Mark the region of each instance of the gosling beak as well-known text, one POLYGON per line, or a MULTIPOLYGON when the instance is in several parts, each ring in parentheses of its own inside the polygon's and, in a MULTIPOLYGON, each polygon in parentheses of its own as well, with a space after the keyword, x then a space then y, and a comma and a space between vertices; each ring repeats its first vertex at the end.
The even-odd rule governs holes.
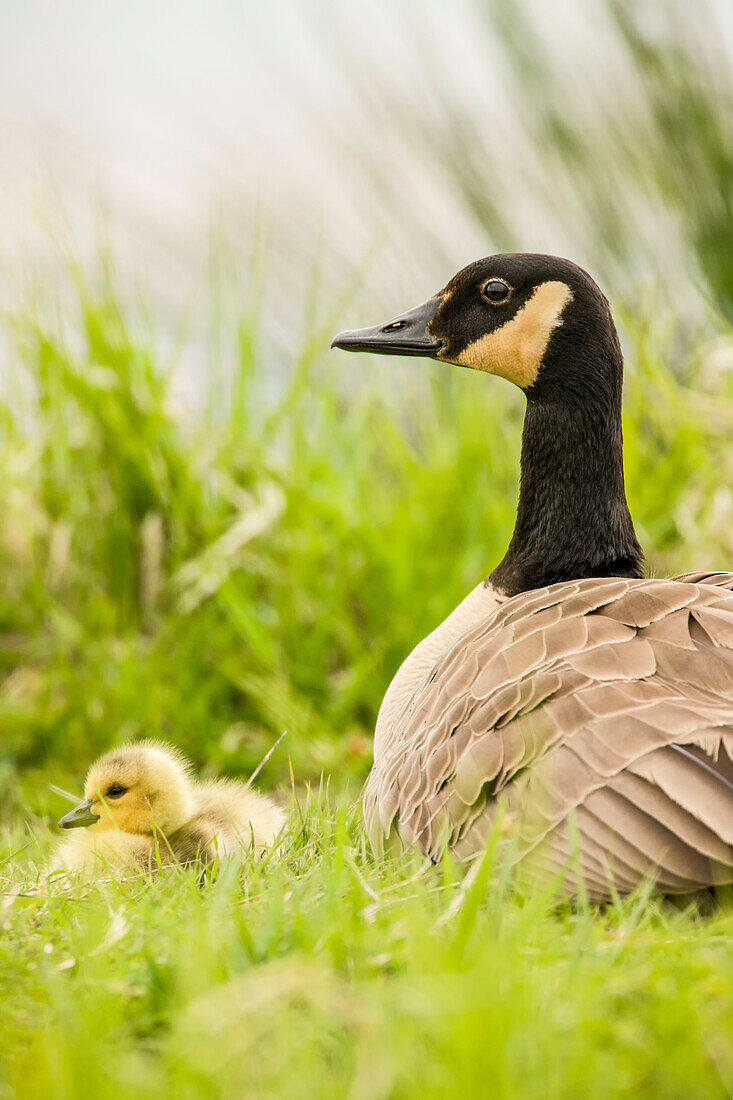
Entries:
POLYGON ((368 328, 341 332, 332 340, 331 347, 349 351, 364 351, 387 355, 424 356, 434 357, 443 345, 443 341, 433 336, 427 331, 427 327, 435 316, 442 302, 442 297, 436 297, 412 309, 387 323, 368 328))
POLYGON ((100 820, 100 816, 91 812, 93 801, 89 799, 82 802, 60 820, 58 823, 61 828, 68 829, 79 827, 85 827, 93 824, 100 820))

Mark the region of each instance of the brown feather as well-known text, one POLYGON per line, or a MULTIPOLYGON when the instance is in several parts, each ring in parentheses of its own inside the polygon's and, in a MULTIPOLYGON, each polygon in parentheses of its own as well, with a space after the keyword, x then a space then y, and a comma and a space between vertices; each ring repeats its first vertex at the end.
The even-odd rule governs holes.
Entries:
POLYGON ((380 714, 380 734, 363 802, 369 833, 378 850, 396 829, 403 843, 415 844, 434 859, 450 842, 458 859, 471 859, 483 850, 494 822, 498 801, 504 801, 521 882, 544 882, 566 870, 565 889, 575 893, 578 864, 591 897, 604 901, 614 888, 625 894, 651 875, 663 891, 684 892, 733 879, 733 600, 733 574, 710 573, 663 581, 611 578, 562 583, 505 599, 480 586, 400 671, 401 680, 380 714))

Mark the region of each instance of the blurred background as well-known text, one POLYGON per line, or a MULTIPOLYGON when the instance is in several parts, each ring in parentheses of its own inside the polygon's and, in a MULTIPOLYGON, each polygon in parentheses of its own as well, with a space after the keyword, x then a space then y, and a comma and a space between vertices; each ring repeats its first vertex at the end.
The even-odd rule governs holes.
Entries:
POLYGON ((382 694, 403 657, 499 560, 509 540, 516 502, 522 398, 503 383, 416 360, 380 361, 327 350, 334 331, 387 318, 435 293, 465 262, 496 251, 546 251, 568 256, 591 271, 613 302, 626 355, 626 469, 629 500, 652 573, 730 567, 733 560, 733 11, 727 2, 460 0, 446 6, 401 2, 127 3, 31 0, 0 6, 0 581, 0 815, 60 813, 47 782, 76 786, 93 755, 123 738, 155 736, 173 739, 206 770, 251 771, 285 728, 289 734, 264 770, 265 783, 359 782, 370 765, 371 734, 382 694))

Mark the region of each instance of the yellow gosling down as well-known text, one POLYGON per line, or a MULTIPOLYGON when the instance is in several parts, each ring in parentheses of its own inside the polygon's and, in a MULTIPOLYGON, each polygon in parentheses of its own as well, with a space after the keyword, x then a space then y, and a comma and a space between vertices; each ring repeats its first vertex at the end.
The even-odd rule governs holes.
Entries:
POLYGON ((103 755, 91 767, 86 778, 84 800, 58 822, 61 828, 74 831, 59 848, 52 868, 90 875, 127 874, 164 866, 194 864, 203 867, 239 852, 261 857, 272 847, 285 819, 283 811, 268 797, 248 788, 244 783, 232 780, 197 781, 190 762, 176 747, 160 742, 146 741, 120 746, 103 755))

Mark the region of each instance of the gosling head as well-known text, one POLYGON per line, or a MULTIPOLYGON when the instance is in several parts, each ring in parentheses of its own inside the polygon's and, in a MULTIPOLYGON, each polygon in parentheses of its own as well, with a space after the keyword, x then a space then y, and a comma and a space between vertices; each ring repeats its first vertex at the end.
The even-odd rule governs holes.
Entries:
POLYGON ((133 834, 173 833, 191 818, 194 811, 190 779, 191 765, 174 747, 154 742, 140 742, 119 747, 99 758, 90 768, 85 784, 85 800, 59 821, 59 826, 66 829, 91 826, 96 830, 114 829, 133 834))
POLYGON ((588 392, 596 381, 620 380, 621 356, 608 302, 592 278, 582 269, 566 259, 538 254, 510 254, 487 257, 470 264, 455 275, 445 287, 425 303, 384 324, 337 334, 331 346, 351 351, 372 351, 380 354, 426 356, 507 378, 531 396, 573 389, 574 382, 588 392), (588 355, 589 339, 596 339, 595 354, 588 355))

